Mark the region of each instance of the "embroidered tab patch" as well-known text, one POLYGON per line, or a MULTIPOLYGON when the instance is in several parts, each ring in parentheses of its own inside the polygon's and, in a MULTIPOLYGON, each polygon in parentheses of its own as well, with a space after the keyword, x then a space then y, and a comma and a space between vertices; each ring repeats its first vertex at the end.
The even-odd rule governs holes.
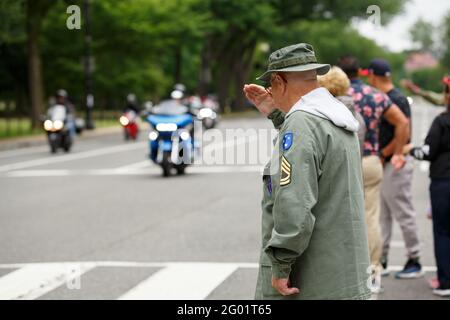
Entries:
POLYGON ((283 137, 282 143, 283 149, 284 151, 289 150, 292 145, 293 141, 293 134, 291 133, 286 133, 283 137))
POLYGON ((280 185, 280 186, 284 186, 289 184, 291 181, 291 165, 287 159, 283 156, 282 157, 281 166, 280 185))
POLYGON ((267 190, 270 196, 271 194, 272 196, 272 181, 271 176, 268 176, 267 181, 267 190))

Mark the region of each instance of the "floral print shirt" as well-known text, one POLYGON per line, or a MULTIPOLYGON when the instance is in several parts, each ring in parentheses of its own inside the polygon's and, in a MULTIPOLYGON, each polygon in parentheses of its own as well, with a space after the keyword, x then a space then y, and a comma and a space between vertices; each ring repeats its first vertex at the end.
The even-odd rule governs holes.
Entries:
POLYGON ((351 86, 349 90, 349 95, 351 95, 355 104, 355 110, 363 116, 366 127, 366 131, 364 143, 364 149, 363 156, 375 155, 379 155, 379 125, 384 112, 393 104, 387 95, 370 86, 365 84, 360 79, 355 79, 351 81, 351 86))

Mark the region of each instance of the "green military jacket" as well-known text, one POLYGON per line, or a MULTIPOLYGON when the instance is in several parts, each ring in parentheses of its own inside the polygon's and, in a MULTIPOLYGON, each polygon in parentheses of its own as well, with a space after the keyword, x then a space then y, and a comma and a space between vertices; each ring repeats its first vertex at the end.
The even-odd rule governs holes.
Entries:
POLYGON ((363 185, 360 152, 356 133, 337 126, 325 116, 305 112, 300 109, 289 112, 286 118, 279 112, 274 112, 270 117, 279 131, 271 161, 265 166, 263 178, 262 223, 262 243, 259 272, 255 299, 366 299, 370 297, 370 277, 367 235, 365 223, 363 185), (271 276, 278 278, 289 278, 291 286, 300 288, 300 294, 284 297, 271 287, 271 276))

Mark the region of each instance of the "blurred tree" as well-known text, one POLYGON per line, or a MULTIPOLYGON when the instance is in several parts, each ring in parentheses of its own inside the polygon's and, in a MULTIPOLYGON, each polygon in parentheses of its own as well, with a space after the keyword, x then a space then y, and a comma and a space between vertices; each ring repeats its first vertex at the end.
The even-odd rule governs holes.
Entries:
POLYGON ((57 1, 39 0, 26 0, 26 15, 27 37, 28 59, 28 71, 29 91, 29 95, 31 107, 31 113, 32 127, 37 128, 39 124, 39 119, 44 107, 44 98, 43 87, 41 54, 39 41, 40 41, 42 22, 50 7, 54 5, 57 1))
POLYGON ((449 10, 443 20, 441 30, 443 30, 442 35, 442 39, 440 42, 442 46, 441 48, 442 52, 441 64, 448 70, 450 70, 450 12, 449 10))
MULTIPOLYGON (((112 108, 120 107, 128 92, 135 92, 141 100, 148 99, 157 100, 169 93, 175 82, 183 82, 191 92, 197 90, 201 93, 217 92, 222 106, 231 105, 233 109, 240 109, 246 103, 242 93, 242 85, 264 70, 268 54, 279 47, 298 42, 310 42, 314 45, 321 61, 333 63, 340 54, 350 52, 359 55, 364 63, 375 55, 388 56, 398 64, 401 59, 396 55, 391 56, 371 41, 361 36, 349 26, 349 19, 369 17, 366 11, 369 5, 378 5, 382 10, 381 22, 385 22, 393 15, 401 10, 405 0, 344 0, 340 1, 324 0, 313 1, 298 0, 123 0, 92 1, 92 21, 95 93, 97 105, 112 108)), ((26 46, 26 29, 29 35, 30 70, 30 97, 33 101, 33 113, 35 120, 42 107, 42 83, 39 79, 41 53, 46 94, 51 94, 59 87, 65 87, 73 99, 80 101, 83 94, 83 31, 66 29, 67 4, 83 5, 83 0, 3 0, 0 4, 0 25, 9 27, 0 29, 0 45, 9 49, 9 60, 4 59, 8 51, 1 50, 0 74, 1 94, 7 92, 6 76, 10 78, 19 75, 7 70, 18 70, 27 65, 23 56, 26 46), (19 36, 21 25, 23 37, 19 36)), ((23 80, 14 80, 26 87, 23 80)))
MULTIPOLYGON (((201 0, 174 0, 170 1, 156 0, 126 0, 118 2, 114 0, 92 1, 92 21, 95 94, 101 105, 119 108, 128 93, 133 92, 144 99, 157 99, 167 93, 177 81, 192 83, 184 74, 183 70, 192 68, 191 64, 196 60, 188 53, 193 50, 200 50, 198 43, 202 41, 202 25, 207 19, 207 14, 196 12, 191 8, 201 0), (185 56, 189 60, 184 63, 185 56)), ((50 11, 44 27, 44 46, 46 81, 51 92, 60 86, 66 86, 73 96, 81 97, 82 91, 82 33, 76 30, 70 31, 63 27, 66 16, 61 4, 50 11)))
POLYGON ((26 39, 24 5, 24 1, 12 0, 4 0, 0 2, 0 92, 0 96, 5 99, 12 99, 16 101, 15 108, 15 112, 26 112, 25 102, 27 94, 27 77, 26 72, 27 68, 26 61, 26 52, 24 45, 26 39))
MULTIPOLYGON (((266 1, 250 0, 245 1, 237 0, 209 0, 206 6, 213 16, 214 24, 207 35, 202 52, 202 67, 207 68, 214 64, 219 101, 222 107, 227 104, 227 98, 231 96, 235 100, 232 104, 233 109, 241 109, 245 104, 245 99, 242 93, 242 87, 247 79, 252 66, 255 50, 259 41, 269 42, 281 34, 295 34, 295 40, 288 43, 304 42, 303 35, 301 38, 291 30, 291 25, 301 20, 317 20, 326 21, 331 19, 348 22, 349 18, 367 17, 367 7, 371 5, 378 5, 382 10, 381 22, 386 22, 391 17, 402 9, 406 0, 379 0, 343 1, 321 0, 316 1, 300 0, 270 0, 266 1), (229 89, 234 86, 234 90, 229 89)), ((201 88, 206 88, 204 79, 200 79, 201 88)), ((210 73, 203 69, 200 74, 204 76, 210 73)), ((313 39, 312 45, 319 39, 313 39)), ((281 46, 287 45, 285 41, 281 46)))
POLYGON ((442 82, 443 75, 447 72, 448 74, 448 70, 440 66, 436 67, 423 69, 412 72, 411 76, 411 80, 422 88, 428 90, 436 92, 442 92, 443 87, 442 82))
MULTIPOLYGON (((287 43, 293 43, 298 41, 298 35, 301 34, 302 41, 312 43, 315 49, 316 55, 319 61, 332 64, 336 63, 338 58, 345 54, 351 54, 358 57, 362 67, 367 66, 373 58, 383 58, 389 61, 394 71, 394 76, 402 77, 402 72, 405 55, 400 53, 391 53, 380 47, 372 40, 361 35, 353 28, 343 21, 333 20, 322 21, 312 20, 303 20, 290 24, 290 32, 285 32, 285 28, 279 28, 274 30, 269 45, 273 48, 278 48, 283 46, 287 43)), ((256 66, 257 71, 252 75, 255 76, 265 67, 267 54, 260 53, 256 59, 256 66)))
POLYGON ((411 27, 409 31, 412 41, 417 44, 419 50, 423 50, 434 51, 433 47, 434 42, 433 37, 435 27, 429 22, 425 21, 420 17, 411 27))

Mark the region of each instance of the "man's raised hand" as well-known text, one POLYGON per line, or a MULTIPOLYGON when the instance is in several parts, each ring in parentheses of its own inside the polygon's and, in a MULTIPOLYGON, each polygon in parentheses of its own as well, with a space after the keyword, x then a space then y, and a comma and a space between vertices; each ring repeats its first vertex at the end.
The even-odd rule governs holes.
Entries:
POLYGON ((260 112, 266 116, 273 112, 275 108, 274 102, 272 96, 268 93, 264 87, 254 84, 244 85, 243 90, 247 98, 260 112))

